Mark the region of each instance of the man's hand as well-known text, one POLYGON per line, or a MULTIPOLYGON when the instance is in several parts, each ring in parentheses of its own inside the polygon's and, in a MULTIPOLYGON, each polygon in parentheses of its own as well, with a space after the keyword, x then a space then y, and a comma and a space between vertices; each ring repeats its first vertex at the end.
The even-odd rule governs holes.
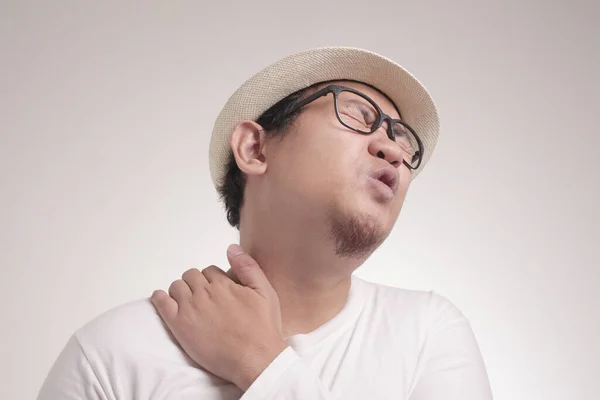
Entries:
POLYGON ((287 346, 282 336, 282 326, 279 300, 275 291, 255 260, 236 245, 230 245, 227 256, 232 268, 226 273, 212 264, 201 272, 196 267, 186 271, 179 280, 174 281, 169 288, 169 295, 161 290, 154 291, 151 297, 151 301, 175 338, 187 354, 201 367, 246 391, 252 383, 263 371, 287 346))

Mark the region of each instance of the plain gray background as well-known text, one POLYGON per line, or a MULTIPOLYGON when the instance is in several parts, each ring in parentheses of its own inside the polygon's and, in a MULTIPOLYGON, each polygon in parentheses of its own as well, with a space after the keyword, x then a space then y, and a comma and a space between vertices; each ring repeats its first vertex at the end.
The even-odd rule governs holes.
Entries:
POLYGON ((289 53, 319 46, 346 45, 374 50, 404 65, 426 85, 440 109, 442 133, 432 161, 412 185, 397 225, 387 241, 355 274, 369 280, 411 289, 434 290, 450 298, 470 320, 484 356, 496 399, 598 399, 600 371, 599 254, 600 142, 598 138, 600 49, 599 6, 591 1, 343 1, 137 2, 93 1, 0 2, 0 314, 0 399, 33 399, 53 362, 73 331, 105 310, 165 288, 189 268, 215 264, 227 270, 226 245, 237 241, 237 232, 228 226, 209 177, 207 151, 214 118, 231 93, 257 70, 289 53))

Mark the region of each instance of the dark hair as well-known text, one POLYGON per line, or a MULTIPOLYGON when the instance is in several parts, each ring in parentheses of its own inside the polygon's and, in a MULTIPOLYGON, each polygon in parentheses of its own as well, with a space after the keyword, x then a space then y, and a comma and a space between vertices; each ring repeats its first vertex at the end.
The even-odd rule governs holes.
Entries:
MULTIPOLYGON (((246 175, 239 169, 232 151, 230 151, 223 183, 217 187, 217 191, 221 200, 224 204, 227 215, 227 219, 231 226, 240 229, 240 210, 243 204, 244 198, 244 190, 246 182, 246 175)), ((283 136, 287 131, 289 127, 300 114, 302 110, 293 111, 294 106, 312 86, 295 92, 281 100, 264 112, 255 122, 262 126, 267 137, 283 136)))

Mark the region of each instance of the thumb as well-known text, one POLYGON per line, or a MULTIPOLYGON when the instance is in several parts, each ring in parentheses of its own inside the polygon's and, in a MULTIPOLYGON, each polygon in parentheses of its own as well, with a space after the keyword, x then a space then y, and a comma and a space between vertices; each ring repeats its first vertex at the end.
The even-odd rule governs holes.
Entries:
POLYGON ((227 250, 227 257, 233 271, 243 286, 249 287, 257 291, 265 297, 269 295, 272 288, 266 276, 259 266, 258 263, 237 244, 231 244, 227 250))

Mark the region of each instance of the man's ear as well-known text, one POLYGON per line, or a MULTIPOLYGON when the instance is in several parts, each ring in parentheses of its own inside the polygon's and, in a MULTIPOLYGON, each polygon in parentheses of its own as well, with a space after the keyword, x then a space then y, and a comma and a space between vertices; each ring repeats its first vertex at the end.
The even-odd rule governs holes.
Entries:
POLYGON ((266 136, 262 126, 253 121, 247 120, 239 123, 235 126, 229 141, 230 145, 238 166, 240 170, 249 175, 260 175, 264 173, 267 167, 266 158, 266 149, 265 142, 266 136))

